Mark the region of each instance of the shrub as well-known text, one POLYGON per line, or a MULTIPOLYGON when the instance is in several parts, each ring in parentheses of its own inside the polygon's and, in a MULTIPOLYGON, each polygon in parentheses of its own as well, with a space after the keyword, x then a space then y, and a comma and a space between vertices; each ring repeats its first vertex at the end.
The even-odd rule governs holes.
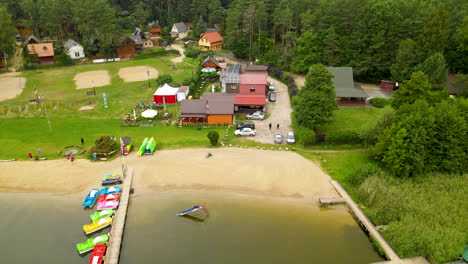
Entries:
POLYGON ((353 169, 349 175, 346 179, 346 182, 354 186, 358 186, 360 185, 370 176, 378 175, 382 173, 382 171, 376 164, 372 163, 368 163, 366 164, 361 166, 353 169))
POLYGON ((299 126, 295 129, 297 141, 298 143, 304 145, 302 146, 310 145, 314 144, 316 141, 316 136, 314 131, 305 127, 301 126, 299 126))
POLYGON ((198 57, 201 53, 201 51, 199 49, 189 48, 185 50, 185 56, 190 58, 194 58, 198 57))
POLYGON ((108 153, 119 148, 119 146, 117 142, 109 136, 101 136, 100 138, 95 141, 95 146, 92 146, 90 150, 90 153, 108 153))
POLYGON ((360 135, 357 131, 351 130, 340 130, 338 131, 333 131, 326 135, 325 141, 329 143, 344 144, 349 144, 347 143, 353 144, 362 142, 360 135))
POLYGON ((210 131, 207 135, 208 139, 209 139, 212 146, 216 146, 218 143, 219 137, 219 133, 215 131, 210 131))
POLYGON ((156 82, 158 86, 164 85, 166 83, 171 84, 169 83, 173 82, 173 80, 172 76, 168 74, 164 74, 160 75, 157 79, 156 82))
POLYGON ((369 100, 370 104, 374 106, 374 107, 381 108, 385 107, 385 106, 390 104, 390 99, 381 98, 377 97, 373 98, 372 98, 369 100))

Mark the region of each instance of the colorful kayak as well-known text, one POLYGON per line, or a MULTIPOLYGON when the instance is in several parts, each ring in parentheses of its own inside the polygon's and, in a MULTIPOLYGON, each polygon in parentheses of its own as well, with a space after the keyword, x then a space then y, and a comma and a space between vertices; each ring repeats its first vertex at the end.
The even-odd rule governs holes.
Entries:
POLYGON ((156 147, 156 143, 153 137, 148 141, 148 142, 146 146, 145 154, 149 154, 153 153, 156 147))
POLYGON ((103 258, 106 253, 107 245, 105 244, 101 244, 94 246, 94 247, 90 257, 88 264, 102 264, 103 262, 103 258))
POLYGON ((113 209, 104 209, 106 210, 98 211, 97 211, 90 215, 90 219, 93 221, 96 221, 103 218, 112 216, 115 212, 113 209))
POLYGON ((97 210, 112 209, 114 209, 118 207, 119 203, 120 202, 115 200, 113 201, 105 201, 98 203, 97 208, 97 210))
POLYGON ((137 155, 139 157, 141 157, 145 152, 148 141, 148 138, 145 138, 143 142, 139 148, 137 155))
POLYGON ((90 224, 86 225, 83 226, 83 230, 86 234, 90 234, 100 230, 112 224, 112 218, 110 217, 104 217, 104 218, 94 221, 90 224))
POLYGON ((116 173, 112 174, 105 174, 103 178, 103 180, 113 180, 120 179, 121 177, 121 175, 116 173))
POLYGON ((117 187, 119 186, 115 187, 106 187, 100 190, 99 195, 109 194, 120 193, 121 191, 121 187, 117 187))
POLYGON ((203 219, 207 217, 208 215, 208 210, 202 206, 194 206, 193 208, 183 211, 177 214, 177 216, 189 216, 194 217, 199 219, 203 219))
POLYGON ((92 189, 88 194, 85 199, 82 205, 84 207, 92 207, 96 201, 98 197, 99 191, 99 189, 92 189))
POLYGON ((80 243, 77 244, 76 247, 79 253, 79 254, 83 254, 92 250, 93 250, 94 246, 99 244, 103 244, 107 242, 109 239, 109 235, 107 234, 102 234, 104 235, 96 236, 98 237, 88 239, 86 242, 80 243))
POLYGON ((109 201, 118 200, 120 196, 119 192, 114 194, 108 194, 99 196, 98 201, 98 203, 100 203, 104 201, 109 201))

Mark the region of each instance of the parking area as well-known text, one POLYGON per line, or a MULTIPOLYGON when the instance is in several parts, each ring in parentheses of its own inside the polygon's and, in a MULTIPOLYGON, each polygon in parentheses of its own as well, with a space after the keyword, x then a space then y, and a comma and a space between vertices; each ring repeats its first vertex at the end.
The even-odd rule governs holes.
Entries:
POLYGON ((269 82, 273 81, 275 85, 276 98, 276 102, 268 102, 266 106, 266 112, 271 115, 265 120, 261 121, 257 120, 252 120, 255 124, 256 130, 256 136, 252 137, 247 137, 248 140, 253 140, 261 143, 272 144, 274 143, 274 133, 280 133, 283 137, 283 144, 286 144, 286 139, 285 139, 287 132, 292 130, 291 125, 291 114, 292 110, 288 94, 287 86, 279 81, 270 77, 267 78, 269 82), (269 124, 271 124, 271 129, 269 128, 269 124))

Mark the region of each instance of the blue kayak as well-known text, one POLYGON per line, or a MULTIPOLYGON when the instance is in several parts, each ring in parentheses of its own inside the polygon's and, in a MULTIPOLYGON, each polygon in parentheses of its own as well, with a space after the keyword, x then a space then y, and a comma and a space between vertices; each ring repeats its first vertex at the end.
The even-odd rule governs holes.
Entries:
POLYGON ((82 205, 84 207, 93 207, 93 206, 96 201, 98 197, 99 191, 99 189, 92 189, 88 194, 85 199, 82 205))
POLYGON ((177 214, 177 216, 189 216, 194 217, 199 219, 203 219, 207 217, 208 213, 208 210, 202 206, 195 206, 190 209, 183 211, 177 214))
POLYGON ((119 186, 115 187, 106 187, 100 190, 100 195, 110 194, 119 193, 121 192, 121 187, 117 187, 119 186))

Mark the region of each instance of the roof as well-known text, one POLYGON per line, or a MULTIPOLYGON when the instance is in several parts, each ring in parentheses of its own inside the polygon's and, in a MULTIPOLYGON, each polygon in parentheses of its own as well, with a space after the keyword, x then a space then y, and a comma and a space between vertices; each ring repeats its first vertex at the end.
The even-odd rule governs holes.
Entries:
POLYGON ((219 65, 218 59, 217 61, 214 57, 211 56, 209 56, 205 58, 202 64, 203 65, 208 62, 210 61, 214 63, 216 66, 220 66, 219 65))
POLYGON ((258 75, 242 74, 241 76, 240 74, 241 80, 240 84, 262 84, 266 85, 267 83, 267 76, 265 75, 258 75))
POLYGON ((146 39, 147 38, 143 31, 140 28, 136 27, 134 32, 131 34, 134 36, 139 36, 143 39, 146 39))
POLYGON ((235 105, 265 105, 266 103, 266 97, 262 95, 249 95, 237 94, 235 97, 235 105))
POLYGON ((188 93, 189 91, 189 86, 182 86, 178 89, 177 93, 188 93))
POLYGON ((29 44, 27 45, 28 53, 31 54, 37 54, 38 57, 45 57, 54 56, 54 52, 53 45, 52 43, 42 43, 38 44, 29 44))
POLYGON ((73 47, 74 46, 81 46, 80 44, 72 39, 68 39, 64 44, 63 46, 67 49, 69 49, 73 47))
POLYGON ((142 39, 140 35, 134 35, 127 37, 132 40, 136 45, 142 45, 143 43, 142 39))
POLYGON ((266 72, 268 70, 268 66, 262 65, 246 65, 248 66, 242 67, 242 71, 243 73, 249 71, 264 71, 266 72))
POLYGON ((23 46, 24 49, 28 44, 37 44, 41 43, 41 40, 36 37, 37 36, 31 35, 24 41, 23 46))
POLYGON ((156 26, 157 28, 161 28, 158 22, 154 21, 153 21, 147 25, 150 27, 156 26))
POLYGON ((354 84, 353 76, 352 71, 352 67, 327 67, 334 76, 332 80, 335 87, 336 97, 360 98, 367 98, 368 96, 360 86, 354 84))
POLYGON ((187 32, 187 28, 185 24, 183 23, 185 22, 177 22, 179 23, 175 23, 174 25, 176 28, 178 33, 183 33, 187 32))
POLYGON ((209 93, 204 93, 202 97, 203 100, 207 100, 208 103, 207 114, 233 114, 234 112, 234 108, 235 94, 225 93, 211 93, 207 92, 209 93))
POLYGON ((219 42, 223 40, 223 37, 217 32, 205 32, 207 33, 202 33, 200 36, 200 38, 206 38, 210 43, 219 42))
POLYGON ((223 78, 225 83, 233 83, 237 84, 240 83, 241 79, 240 75, 239 74, 241 65, 240 64, 236 64, 234 65, 228 66, 226 69, 221 72, 221 78, 223 78))
POLYGON ((181 101, 181 115, 192 114, 201 114, 205 115, 206 113, 206 109, 207 101, 205 100, 185 100, 181 101))
POLYGON ((163 96, 166 95, 176 95, 176 94, 179 89, 178 87, 172 87, 166 83, 164 85, 158 88, 154 94, 155 95, 163 96))

